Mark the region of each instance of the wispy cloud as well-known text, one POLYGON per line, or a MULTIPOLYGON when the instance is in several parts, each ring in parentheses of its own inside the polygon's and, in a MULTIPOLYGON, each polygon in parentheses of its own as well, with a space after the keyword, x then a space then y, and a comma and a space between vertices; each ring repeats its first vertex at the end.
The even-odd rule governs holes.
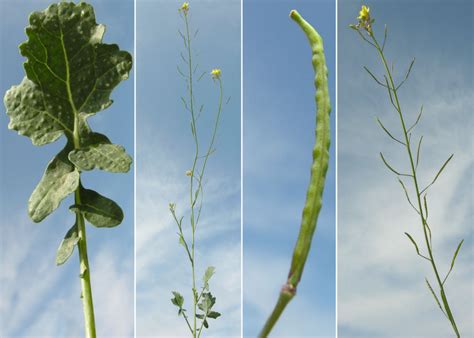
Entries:
MULTIPOLYGON (((77 250, 64 266, 55 267, 55 248, 50 246, 52 233, 44 230, 48 225, 36 225, 24 217, 23 219, 11 219, 6 223, 2 223, 2 233, 1 262, 2 270, 1 281, 0 333, 2 337, 49 337, 58 336, 79 337, 83 336, 83 317, 80 296, 80 287, 77 268, 77 250)), ((133 279, 129 276, 134 264, 117 254, 118 248, 106 245, 90 256, 91 264, 94 299, 98 334, 105 337, 127 337, 133 334, 133 279)))

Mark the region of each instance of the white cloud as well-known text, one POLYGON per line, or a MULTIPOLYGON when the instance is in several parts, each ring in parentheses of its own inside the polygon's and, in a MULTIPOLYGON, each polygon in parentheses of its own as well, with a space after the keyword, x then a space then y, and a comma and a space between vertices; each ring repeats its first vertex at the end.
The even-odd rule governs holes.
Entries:
MULTIPOLYGON (((4 337, 49 337, 58 336, 79 337, 83 336, 83 318, 77 262, 77 249, 65 266, 55 267, 55 248, 50 245, 54 231, 46 231, 53 223, 61 223, 61 216, 51 215, 52 221, 39 226, 26 219, 12 219, 2 224, 1 264, 2 268, 1 280, 0 335, 4 337)), ((90 254, 93 291, 98 334, 103 337, 121 337, 130 336, 133 331, 133 278, 131 274, 133 263, 122 260, 117 249, 105 246, 99 251, 90 254)), ((11 215, 17 215, 23 212, 18 212, 11 215)))

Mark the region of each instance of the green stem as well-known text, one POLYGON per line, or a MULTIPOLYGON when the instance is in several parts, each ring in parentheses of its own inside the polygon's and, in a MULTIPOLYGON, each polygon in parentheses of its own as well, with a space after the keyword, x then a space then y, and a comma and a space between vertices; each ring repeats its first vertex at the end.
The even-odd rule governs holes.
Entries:
MULTIPOLYGON (((90 277, 90 268, 88 259, 86 231, 84 218, 81 212, 76 212, 76 222, 78 229, 79 240, 77 245, 78 247, 80 266, 81 291, 81 297, 83 304, 83 309, 85 324, 85 328, 86 338, 96 338, 95 318, 94 313, 92 291, 90 277)), ((76 149, 80 149, 80 141, 79 132, 80 128, 79 123, 79 117, 75 109, 71 97, 71 105, 74 107, 75 114, 73 140, 74 148, 76 149)), ((75 192, 75 204, 80 206, 81 202, 80 190, 82 186, 80 182, 75 192)))
POLYGON ((191 123, 192 132, 195 144, 195 155, 191 171, 190 182, 190 196, 191 216, 190 216, 192 235, 191 253, 192 261, 191 260, 192 268, 193 313, 193 328, 192 330, 193 338, 196 338, 197 320, 197 305, 195 293, 196 287, 195 264, 195 213, 194 206, 195 204, 193 194, 194 196, 194 189, 193 185, 194 179, 194 173, 199 155, 199 145, 196 128, 196 119, 194 111, 193 79, 192 57, 191 42, 189 27, 189 22, 187 12, 185 12, 184 17, 186 28, 186 34, 188 58, 189 86, 190 108, 192 120, 191 123))
MULTIPOLYGON (((82 291, 81 296, 83 304, 83 308, 85 323, 86 338, 95 338, 96 336, 95 322, 92 293, 90 277, 90 269, 88 259, 86 233, 85 222, 82 213, 78 212, 76 214, 76 221, 78 229, 79 238, 78 245, 80 268, 81 287, 82 291)), ((79 186, 75 192, 75 204, 81 204, 80 193, 79 186)))
POLYGON ((315 73, 316 101, 316 139, 313 151, 313 163, 311 169, 311 176, 303 211, 299 235, 294 250, 290 269, 287 281, 281 291, 276 305, 259 336, 260 338, 267 337, 287 305, 295 295, 297 287, 301 279, 317 224, 317 220, 322 204, 322 198, 329 159, 330 135, 330 102, 327 78, 327 72, 322 39, 313 27, 303 19, 297 11, 292 10, 289 15, 300 27, 307 36, 312 52, 312 62, 315 73))
POLYGON ((390 82, 390 88, 387 89, 393 92, 397 112, 398 112, 405 140, 405 145, 410 162, 411 171, 417 199, 419 213, 424 234, 425 241, 429 257, 440 291, 444 307, 449 320, 456 335, 459 338, 460 335, 449 305, 442 281, 437 268, 431 246, 427 229, 427 223, 422 206, 422 204, 415 163, 410 145, 410 141, 398 96, 398 92, 394 83, 393 77, 384 54, 373 33, 370 35, 380 55, 390 82))

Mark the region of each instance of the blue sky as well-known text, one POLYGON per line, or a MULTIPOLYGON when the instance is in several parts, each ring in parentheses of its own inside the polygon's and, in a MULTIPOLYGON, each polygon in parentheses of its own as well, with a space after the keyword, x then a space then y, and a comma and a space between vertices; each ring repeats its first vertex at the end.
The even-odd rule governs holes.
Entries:
MULTIPOLYGON (((439 310, 424 282, 425 275, 433 282, 433 274, 428 264, 417 256, 413 247, 403 233, 410 232, 420 243, 422 236, 417 216, 407 203, 397 180, 385 167, 379 157, 380 150, 403 171, 407 166, 406 154, 376 124, 374 116, 378 115, 396 135, 400 135, 399 121, 390 105, 386 92, 371 79, 361 66, 366 65, 377 74, 383 73, 375 52, 347 25, 355 23, 361 1, 339 1, 338 84, 339 107, 338 116, 338 308, 339 336, 344 337, 452 337, 450 325, 439 310)), ((449 299, 462 336, 474 335, 473 321, 473 221, 473 156, 473 51, 472 47, 473 1, 396 1, 369 1, 370 12, 376 20, 374 28, 379 37, 383 34, 383 23, 388 25, 387 55, 390 61, 394 59, 397 79, 402 77, 412 58, 417 57, 410 78, 400 90, 402 106, 409 121, 414 121, 420 105, 424 104, 424 113, 413 137, 424 135, 419 174, 424 185, 435 175, 441 165, 451 153, 456 154, 428 194, 430 217, 436 258, 443 274, 447 271, 455 248, 461 239, 465 239, 454 269, 446 285, 449 299)))
MULTIPOLYGON (((33 146, 30 140, 7 129, 8 117, 2 112, 0 120, 0 264, 2 272, 0 279, 0 336, 5 337, 36 337, 83 336, 83 317, 80 297, 79 265, 76 251, 64 266, 56 267, 55 262, 56 251, 64 235, 74 221, 74 217, 67 207, 74 203, 70 196, 52 215, 39 224, 32 223, 27 214, 27 203, 29 196, 41 177, 48 162, 64 146, 64 137, 55 143, 40 147, 33 146)), ((107 337, 119 337, 132 336, 133 329, 133 173, 115 175, 97 171, 82 174, 84 185, 114 199, 124 209, 125 219, 121 225, 112 229, 97 229, 89 225, 87 231, 98 336, 107 337)), ((30 11, 45 9, 51 1, 19 1, 1 0, 0 5, 2 16, 0 27, 2 54, 0 61, 0 92, 3 93, 13 85, 19 84, 24 75, 23 64, 24 58, 19 55, 18 45, 26 39, 24 32, 30 11)), ((119 85, 112 94, 113 105, 89 120, 93 130, 106 134, 113 142, 123 145, 133 155, 133 73, 128 80, 119 85)), ((133 1, 89 1, 94 5, 97 21, 108 26, 103 42, 116 43, 124 50, 133 52, 133 1)))
MULTIPOLYGON (((191 269, 183 248, 178 242, 177 229, 167 206, 171 202, 176 203, 178 213, 185 215, 185 228, 189 236, 188 208, 188 178, 184 174, 191 167, 194 147, 189 125, 190 117, 179 97, 185 95, 186 86, 176 67, 183 64, 179 53, 185 50, 178 29, 184 30, 184 23, 178 13, 180 1, 148 1, 138 0, 137 5, 137 71, 139 75, 137 86, 137 183, 137 335, 141 337, 188 337, 189 332, 182 317, 178 317, 176 307, 170 303, 171 291, 176 290, 183 294, 189 314, 191 301, 191 269)), ((217 299, 215 310, 222 313, 222 317, 211 322, 205 337, 235 337, 240 335, 241 317, 240 182, 240 0, 214 1, 190 1, 191 28, 200 30, 193 42, 195 54, 194 60, 206 74, 195 88, 197 100, 206 104, 197 125, 205 144, 211 135, 210 127, 216 112, 218 89, 209 74, 212 68, 221 68, 225 97, 231 96, 229 103, 224 108, 216 145, 217 150, 209 159, 201 224, 197 232, 197 274, 199 283, 206 266, 216 266, 216 273, 210 282, 211 290, 217 299)))
MULTIPOLYGON (((273 1, 253 0, 244 2, 244 174, 244 337, 256 337, 275 303, 280 289, 286 280, 293 248, 297 237, 310 171, 315 124, 314 75, 311 63, 311 52, 306 38, 301 30, 288 16, 291 9, 295 8, 316 28, 324 39, 326 59, 328 64, 330 93, 334 109, 335 103, 335 3, 331 1, 273 1)), ((297 295, 287 308, 272 333, 272 337, 333 337, 335 328, 335 160, 333 143, 331 149, 331 157, 323 203, 312 248, 297 295)), ((334 126, 335 117, 334 112, 331 116, 333 141, 335 133, 334 126)))

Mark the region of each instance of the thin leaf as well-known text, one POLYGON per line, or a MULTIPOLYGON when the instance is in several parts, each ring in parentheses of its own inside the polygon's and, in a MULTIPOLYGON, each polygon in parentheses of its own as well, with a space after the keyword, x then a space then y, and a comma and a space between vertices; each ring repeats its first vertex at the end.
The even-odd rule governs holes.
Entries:
POLYGON ((427 257, 421 254, 418 247, 417 243, 415 241, 409 233, 405 232, 405 234, 413 244, 415 247, 417 254, 421 257, 429 261, 431 260, 427 257))
POLYGON ((385 127, 382 123, 378 117, 376 117, 376 119, 381 128, 387 133, 387 135, 395 141, 405 146, 406 144, 403 142, 394 137, 385 127))
POLYGON ((181 58, 185 64, 188 64, 188 62, 186 58, 185 57, 181 51, 180 56, 181 58))
POLYGON ((464 238, 458 245, 453 257, 452 260, 450 268, 447 274, 442 283, 444 286, 444 284, 454 267, 455 261, 459 252, 464 241, 464 238))
POLYGON ((204 76, 205 74, 206 76, 206 72, 204 70, 198 78, 197 81, 199 82, 204 76))
POLYGON ((420 214, 420 212, 413 204, 410 199, 408 191, 404 184, 402 180, 398 179, 398 180, 401 185, 403 189, 407 199, 409 203, 415 211, 419 214, 420 214))
POLYGON ((420 139, 421 140, 419 140, 417 148, 416 161, 415 169, 419 168, 418 167, 420 155, 420 150, 423 137, 422 135, 420 139))
POLYGON ((446 317, 447 319, 448 317, 444 310, 443 309, 439 300, 435 293, 428 280, 425 278, 426 283, 433 296, 441 311, 446 317))
POLYGON ((383 53, 384 50, 387 38, 387 26, 385 23, 384 30, 384 37, 381 49, 383 53))
POLYGON ((427 198, 427 194, 425 194, 423 198, 424 200, 425 216, 426 221, 428 218, 428 213, 427 198))
POLYGON ((419 249, 417 244, 410 234, 406 232, 405 233, 405 234, 413 244, 415 247, 417 254, 420 255, 419 249))
POLYGON ((391 166, 388 163, 385 159, 382 153, 380 151, 380 155, 383 162, 389 170, 396 174, 398 176, 410 176, 411 178, 411 175, 400 173, 391 166))
POLYGON ((412 126, 406 131, 409 132, 419 123, 417 122, 419 122, 423 112, 423 105, 422 105, 419 113, 416 120, 412 126))
POLYGON ((429 187, 435 183, 438 178, 449 162, 452 158, 453 158, 454 154, 451 154, 451 155, 444 163, 440 169, 431 183, 423 189, 420 193, 420 195, 424 193, 429 187))
POLYGON ((464 238, 458 245, 452 260, 450 269, 452 270, 454 266, 455 262, 456 259, 459 252, 464 241, 464 238))
POLYGON ((408 78, 410 74, 415 61, 415 57, 410 64, 410 65, 407 72, 406 73, 404 80, 396 87, 396 90, 398 90, 404 83, 408 78))
POLYGON ((378 80, 376 76, 365 66, 363 66, 363 67, 366 71, 373 79, 376 83, 386 88, 388 88, 387 85, 383 84, 382 82, 378 80))
POLYGON ((384 75, 384 77, 386 85, 387 90, 389 95, 390 101, 392 105, 395 109, 398 113, 399 111, 399 110, 397 106, 394 101, 392 94, 392 90, 394 90, 390 87, 389 82, 387 76, 384 75))

